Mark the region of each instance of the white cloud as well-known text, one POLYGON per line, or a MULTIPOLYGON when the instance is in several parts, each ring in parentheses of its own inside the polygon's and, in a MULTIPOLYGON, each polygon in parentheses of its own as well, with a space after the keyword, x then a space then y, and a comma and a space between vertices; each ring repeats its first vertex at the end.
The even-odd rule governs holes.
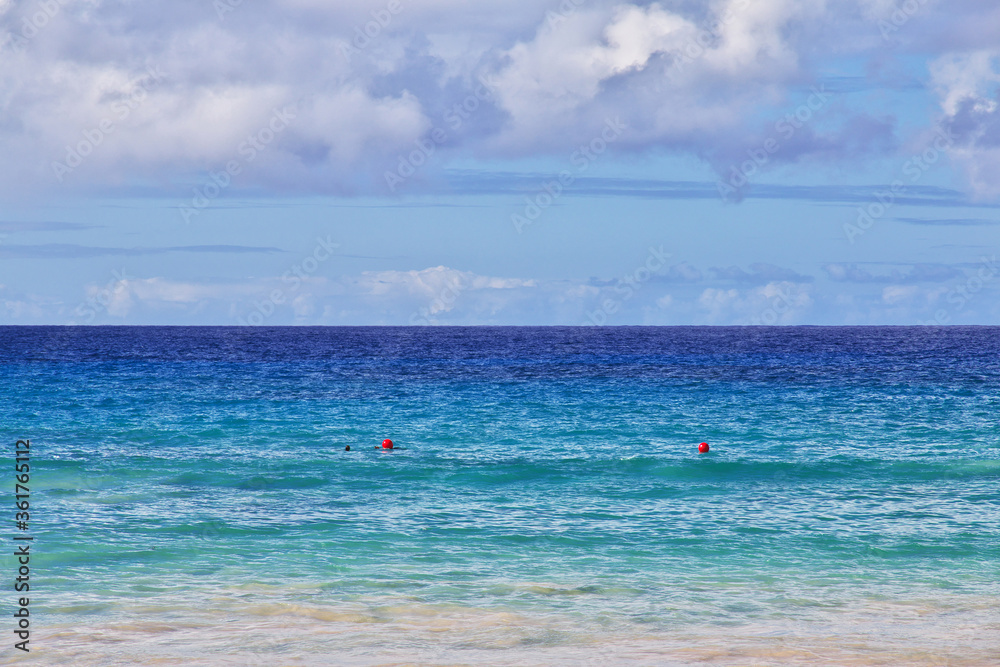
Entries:
MULTIPOLYGON (((221 17, 203 0, 133 3, 92 0, 57 3, 60 11, 24 37, 37 4, 1 1, 0 22, 0 188, 9 193, 67 186, 87 190, 140 185, 174 192, 178 183, 197 183, 238 156, 239 144, 266 124, 274 108, 298 103, 299 116, 233 185, 282 192, 385 193, 382 175, 474 90, 481 74, 495 82, 495 99, 485 101, 459 132, 451 132, 433 161, 443 167, 453 158, 565 155, 600 131, 605 119, 620 117, 629 129, 614 148, 620 151, 680 151, 703 158, 721 170, 800 101, 799 96, 838 57, 883 61, 912 53, 934 57, 933 79, 947 117, 978 113, 983 121, 997 113, 990 87, 996 83, 997 7, 982 0, 928 3, 887 42, 880 38, 876 19, 892 9, 889 0, 715 0, 705 3, 596 1, 555 3, 508 0, 402 2, 402 10, 385 22, 386 0, 264 0, 242 3, 221 17), (108 119, 114 128, 60 185, 51 165, 108 119), (123 118, 118 112, 151 66, 165 74, 123 118), (384 19, 369 43, 348 59, 341 49, 380 16, 384 19)), ((820 135, 818 130, 803 131, 771 161, 775 164, 812 155, 852 160, 856 155, 831 144, 851 144, 847 133, 820 135)), ((992 195, 997 155, 982 143, 954 151, 980 193, 992 195)), ((827 125, 849 127, 858 112, 844 105, 824 111, 827 125)), ((859 141, 876 152, 893 142, 859 141)))
POLYGON ((996 320, 997 302, 993 282, 952 281, 946 284, 842 283, 838 292, 816 292, 816 283, 781 281, 743 287, 721 287, 708 278, 698 283, 671 283, 671 293, 662 292, 651 282, 627 298, 609 286, 602 287, 583 281, 485 275, 442 266, 409 271, 372 271, 332 278, 312 276, 300 281, 273 276, 241 280, 193 281, 156 277, 134 278, 89 284, 66 302, 0 287, 0 314, 5 322, 31 324, 149 324, 356 325, 360 324, 417 325, 543 324, 577 325, 595 322, 588 316, 604 309, 597 321, 611 325, 632 324, 794 325, 799 324, 917 324, 931 319, 943 308, 953 323, 989 323, 996 320))
POLYGON ((803 16, 817 16, 823 3, 782 1, 765 3, 731 0, 713 6, 716 27, 712 29, 654 3, 645 7, 624 4, 609 8, 581 9, 556 24, 542 26, 531 41, 520 42, 503 53, 504 66, 495 74, 500 104, 511 116, 496 144, 520 152, 537 146, 572 145, 572 141, 588 141, 606 117, 622 116, 631 130, 626 142, 633 146, 683 144, 699 141, 699 133, 709 133, 720 139, 746 124, 746 113, 780 99, 779 88, 799 74, 799 57, 783 36, 791 22, 803 16))
POLYGON ((808 314, 813 302, 810 284, 785 281, 778 281, 750 289, 727 289, 709 288, 704 290, 697 301, 702 314, 702 324, 749 324, 784 325, 801 323, 808 314))
POLYGON ((679 48, 685 40, 694 36, 695 28, 690 22, 655 5, 645 9, 625 4, 616 8, 609 19, 606 12, 598 10, 580 10, 550 27, 542 27, 533 41, 515 45, 503 55, 511 62, 496 77, 502 106, 511 113, 515 125, 549 125, 556 117, 594 100, 602 82, 612 76, 633 68, 642 69, 653 54, 679 48))
POLYGON ((709 323, 721 323, 730 320, 734 310, 741 310, 745 308, 746 302, 741 296, 740 292, 735 289, 727 289, 708 288, 703 291, 698 300, 698 304, 703 310, 707 311, 706 316, 709 323))
POLYGON ((0 283, 0 321, 4 324, 33 324, 44 320, 58 305, 51 300, 36 294, 25 293, 0 283))
POLYGON ((929 68, 933 85, 941 100, 942 108, 947 115, 952 116, 958 113, 960 104, 970 99, 975 101, 975 105, 985 105, 995 109, 995 103, 984 99, 992 90, 994 84, 1000 81, 1000 75, 993 69, 999 53, 982 50, 971 53, 953 53, 942 56, 930 63, 929 68))
MULTIPOLYGON (((510 305, 533 300, 531 295, 540 286, 537 280, 489 276, 439 266, 414 271, 374 271, 333 279, 317 276, 291 280, 278 277, 231 281, 199 282, 173 280, 163 277, 115 279, 104 285, 92 284, 86 286, 80 304, 73 312, 73 321, 83 323, 122 322, 132 324, 192 318, 199 313, 208 313, 215 324, 341 324, 354 322, 408 324, 407 315, 414 314, 434 325, 454 311, 459 322, 500 314, 510 305), (219 322, 219 315, 224 313, 226 318, 219 322)), ((27 312, 11 299, 7 310, 18 308, 19 316, 27 312)), ((543 300, 554 293, 550 285, 543 300)), ((33 314, 44 318, 43 308, 33 314)))
POLYGON ((943 124, 956 139, 947 149, 948 154, 964 171, 974 193, 983 198, 994 198, 1000 195, 1000 99, 1000 50, 981 50, 977 52, 945 55, 930 64, 932 80, 945 115, 943 124))

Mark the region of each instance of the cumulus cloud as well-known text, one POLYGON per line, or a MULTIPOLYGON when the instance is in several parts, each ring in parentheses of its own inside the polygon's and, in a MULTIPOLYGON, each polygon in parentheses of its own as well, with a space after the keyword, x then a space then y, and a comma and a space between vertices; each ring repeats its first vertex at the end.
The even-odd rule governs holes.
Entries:
MULTIPOLYGON (((235 159, 242 168, 232 187, 276 192, 385 193, 384 173, 433 137, 434 159, 423 158, 411 182, 427 181, 454 159, 570 154, 575 147, 592 139, 608 118, 620 118, 627 129, 614 148, 624 153, 681 152, 702 158, 723 174, 774 133, 775 123, 804 103, 812 86, 822 86, 825 58, 869 58, 872 79, 882 86, 900 83, 887 62, 911 52, 937 56, 933 80, 949 120, 970 130, 964 141, 976 157, 964 159, 977 190, 990 195, 995 96, 984 89, 995 80, 993 56, 1000 42, 990 23, 1000 12, 984 0, 924 3, 884 40, 878 21, 891 20, 899 6, 886 0, 715 0, 705 3, 598 0, 540 3, 523 0, 405 2, 391 15, 382 0, 262 0, 238 5, 187 0, 123 3, 110 0, 60 0, 49 4, 4 2, 0 16, 0 181, 10 194, 32 188, 78 188, 86 191, 141 187, 172 191, 178 183, 197 184, 235 159), (246 141, 266 133, 273 113, 293 107, 294 117, 247 160, 246 141), (54 163, 76 165, 59 174, 54 163)), ((806 159, 846 160, 895 150, 896 119, 877 110, 858 108, 838 99, 824 106, 822 122, 810 122, 783 140, 765 168, 806 159)))
MULTIPOLYGON (((453 315, 460 323, 487 321, 499 314, 529 306, 544 309, 547 301, 557 301, 566 286, 555 283, 544 285, 542 296, 536 296, 540 286, 536 280, 488 276, 438 266, 414 271, 372 271, 336 278, 305 275, 204 282, 177 280, 162 277, 140 278, 121 272, 105 284, 86 284, 79 305, 64 304, 57 311, 75 323, 118 322, 136 324, 167 320, 175 322, 193 321, 209 313, 216 324, 341 324, 352 321, 373 324, 447 324, 453 315)), ((569 299, 578 305, 586 294, 575 294, 569 299)))
POLYGON ((996 320, 996 288, 991 279, 960 279, 943 282, 885 282, 862 274, 860 283, 832 293, 815 292, 815 283, 774 280, 763 285, 680 282, 669 286, 650 280, 624 292, 582 281, 484 275, 443 266, 409 271, 373 271, 341 276, 263 277, 240 280, 186 280, 163 277, 137 277, 129 272, 114 272, 106 281, 89 282, 73 297, 61 300, 0 285, 0 319, 8 323, 89 324, 350 325, 365 324, 412 325, 552 324, 556 325, 637 324, 791 325, 800 324, 913 324, 928 321, 943 307, 953 322, 986 323, 996 320))
POLYGON ((912 303, 916 298, 922 294, 920 290, 914 286, 894 285, 889 285, 882 289, 882 299, 886 304, 893 305, 912 303))
POLYGON ((353 323, 409 325, 539 323, 573 325, 599 323, 613 324, 710 322, 731 324, 771 317, 769 309, 780 311, 780 322, 793 322, 811 303, 807 285, 781 280, 751 287, 727 289, 699 287, 690 279, 702 273, 687 265, 680 265, 678 275, 688 275, 668 294, 652 280, 634 283, 627 291, 581 281, 485 275, 444 266, 405 271, 369 271, 337 277, 307 276, 301 280, 281 277, 207 281, 178 280, 161 277, 140 278, 123 272, 104 283, 86 284, 78 302, 47 306, 48 317, 58 312, 59 322, 146 324, 166 321, 183 323, 209 319, 215 324, 336 324, 353 323))
MULTIPOLYGON (((264 187, 279 191, 362 192, 381 187, 383 173, 438 128, 449 131, 437 149, 489 157, 567 152, 577 143, 591 139, 608 117, 620 117, 629 128, 620 145, 628 151, 667 150, 693 153, 722 169, 799 102, 797 92, 818 81, 815 53, 822 51, 851 55, 888 49, 873 23, 890 5, 869 0, 860 15, 848 2, 719 0, 708 4, 566 0, 546 7, 526 0, 484 0, 471 8, 455 0, 403 4, 400 12, 388 15, 385 2, 282 0, 242 3, 226 11, 197 0, 137 4, 95 0, 64 0, 46 15, 33 3, 5 3, 0 19, 1 146, 0 174, 13 192, 22 186, 104 188, 192 181, 241 157, 240 146, 266 128, 274 110, 294 106, 295 118, 244 170, 234 187, 264 187), (490 81, 473 114, 447 115, 480 87, 490 81), (59 181, 52 163, 78 160, 72 153, 88 153, 59 181)), ((845 158, 867 150, 891 150, 892 119, 841 106, 830 129, 808 126, 785 144, 775 163, 813 156, 845 158)), ((987 70, 971 61, 937 68, 948 114, 959 114, 964 97, 987 70)), ((923 26, 935 19, 950 27, 986 6, 963 0, 944 13, 929 4, 905 28, 915 43, 926 38, 923 26)))
POLYGON ((0 284, 0 321, 7 323, 12 323, 20 321, 37 322, 50 315, 54 305, 53 300, 40 295, 26 292, 4 284, 0 284))
POLYGON ((500 105, 509 115, 509 121, 500 142, 522 148, 543 137, 563 143, 574 133, 576 122, 589 120, 598 128, 603 120, 599 115, 593 118, 593 109, 606 84, 615 76, 644 70, 653 56, 678 50, 696 34, 695 25, 655 4, 646 8, 626 4, 610 9, 582 9, 547 24, 541 28, 532 40, 518 43, 502 54, 507 63, 494 78, 500 105), (553 128, 564 128, 553 137, 553 128))
POLYGON ((949 132, 953 142, 948 147, 949 154, 964 170, 975 194, 984 198, 994 198, 1000 194, 1000 108, 1000 49, 943 56, 931 64, 932 79, 939 96, 942 109, 945 115, 942 124, 949 132))
POLYGON ((440 266, 420 270, 363 272, 358 278, 347 279, 352 287, 351 292, 362 297, 372 298, 383 307, 390 303, 398 306, 400 311, 405 311, 410 303, 411 316, 408 324, 435 324, 464 300, 466 307, 477 304, 468 310, 481 309, 485 302, 499 303, 508 300, 512 291, 535 288, 539 283, 530 279, 506 278, 485 276, 440 266))
POLYGON ((801 323, 807 315, 814 302, 810 286, 786 281, 775 281, 765 285, 748 289, 725 288, 706 288, 699 297, 697 302, 701 312, 701 324, 788 325, 801 323))

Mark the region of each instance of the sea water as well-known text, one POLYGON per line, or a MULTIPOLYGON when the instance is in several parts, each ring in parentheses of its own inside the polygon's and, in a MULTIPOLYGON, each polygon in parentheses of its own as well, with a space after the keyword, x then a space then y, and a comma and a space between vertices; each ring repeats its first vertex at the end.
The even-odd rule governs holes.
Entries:
POLYGON ((8 498, 13 496, 15 439, 31 439, 31 654, 14 650, 14 506, 8 502, 3 552, 4 659, 63 664, 779 665, 789 664, 1000 665, 1000 328, 876 328, 316 328, 0 327, 0 409, 5 429, 8 498))

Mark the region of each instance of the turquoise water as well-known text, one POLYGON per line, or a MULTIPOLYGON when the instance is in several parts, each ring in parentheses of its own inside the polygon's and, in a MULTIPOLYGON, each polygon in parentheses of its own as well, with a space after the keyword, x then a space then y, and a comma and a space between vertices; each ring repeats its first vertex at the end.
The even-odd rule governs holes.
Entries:
POLYGON ((1000 328, 312 328, 0 328, 2 411, 10 440, 32 439, 33 659, 74 665, 161 661, 170 664, 1000 664, 1000 328), (377 447, 385 436, 396 442, 393 452, 377 447))

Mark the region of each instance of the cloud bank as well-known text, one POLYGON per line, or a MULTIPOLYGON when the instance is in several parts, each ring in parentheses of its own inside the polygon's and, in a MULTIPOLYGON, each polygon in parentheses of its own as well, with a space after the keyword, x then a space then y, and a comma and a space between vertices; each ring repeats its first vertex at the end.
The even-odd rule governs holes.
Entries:
POLYGON ((638 265, 635 270, 612 280, 541 279, 512 276, 493 276, 445 266, 406 270, 365 271, 347 275, 323 275, 321 271, 242 279, 180 279, 139 273, 125 268, 113 271, 105 282, 81 285, 75 298, 58 299, 0 284, 0 316, 6 323, 90 324, 341 325, 487 325, 506 324, 593 325, 736 324, 743 325, 988 323, 1000 315, 1000 271, 995 254, 969 266, 917 264, 873 267, 843 263, 823 267, 834 289, 822 287, 817 278, 767 263, 702 270, 686 262, 671 263, 652 253, 654 260, 638 265))
POLYGON ((937 114, 925 119, 927 128, 946 125, 958 138, 948 155, 965 171, 972 192, 987 199, 1000 195, 997 92, 1000 45, 1000 8, 986 0, 924 1, 900 5, 884 0, 736 0, 647 2, 483 0, 471 7, 462 1, 262 0, 255 2, 181 0, 128 3, 101 0, 0 3, 0 185, 4 192, 150 190, 163 194, 215 186, 268 193, 387 194, 386 173, 405 174, 403 187, 417 193, 456 160, 564 156, 596 139, 609 118, 627 127, 614 146, 620 155, 667 154, 692 155, 712 166, 724 182, 738 178, 753 155, 767 155, 766 167, 811 160, 851 162, 869 155, 892 155, 905 142, 893 113, 853 103, 824 82, 824 68, 837 58, 867 61, 866 85, 902 89, 914 83, 891 63, 914 56, 930 61, 930 82, 941 103, 937 114))

